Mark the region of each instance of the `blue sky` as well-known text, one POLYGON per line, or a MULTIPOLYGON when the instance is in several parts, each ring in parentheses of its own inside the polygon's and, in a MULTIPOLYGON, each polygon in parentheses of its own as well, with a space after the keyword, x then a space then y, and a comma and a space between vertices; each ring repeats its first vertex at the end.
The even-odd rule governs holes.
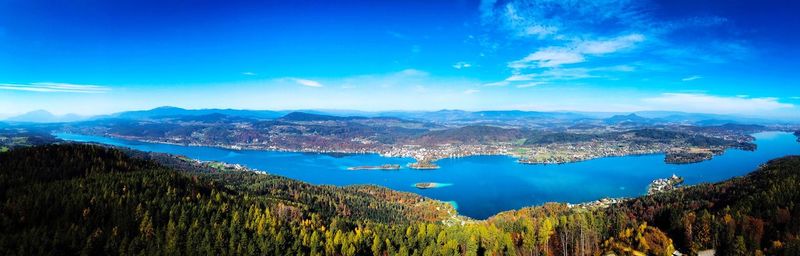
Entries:
POLYGON ((620 1, 591 0, 477 1, 335 1, 299 1, 51 0, 0 0, 0 117, 40 109, 58 113, 99 114, 169 105, 190 108, 416 110, 461 109, 471 110, 502 109, 604 111, 672 110, 800 119, 800 49, 800 5, 794 1, 620 1))

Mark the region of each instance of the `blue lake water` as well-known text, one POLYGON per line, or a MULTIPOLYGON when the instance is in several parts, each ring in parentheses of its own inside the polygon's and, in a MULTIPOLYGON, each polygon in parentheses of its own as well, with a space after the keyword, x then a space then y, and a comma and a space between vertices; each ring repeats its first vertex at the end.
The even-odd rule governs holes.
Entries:
POLYGON ((503 211, 550 202, 578 203, 609 197, 632 197, 644 194, 649 183, 654 179, 668 177, 674 173, 685 178, 686 184, 720 181, 751 172, 761 164, 771 159, 787 155, 800 154, 800 145, 792 134, 779 132, 766 132, 755 134, 758 149, 754 151, 729 150, 723 155, 717 156, 712 160, 694 164, 674 165, 664 163, 664 154, 602 158, 574 163, 555 165, 525 165, 516 163, 514 158, 503 156, 478 156, 462 158, 444 159, 436 163, 442 168, 435 170, 416 170, 404 168, 396 171, 349 171, 347 167, 365 165, 398 164, 404 165, 414 160, 409 158, 388 158, 373 154, 333 155, 326 154, 248 150, 232 150, 210 147, 196 147, 149 143, 103 137, 71 134, 54 134, 59 138, 72 141, 100 143, 127 147, 139 150, 184 155, 191 158, 241 164, 267 172, 316 184, 344 185, 363 184, 374 184, 398 190, 412 192, 444 201, 451 201, 458 206, 458 213, 475 218, 482 219, 503 211), (448 185, 433 189, 418 189, 412 186, 418 182, 434 182, 448 185))

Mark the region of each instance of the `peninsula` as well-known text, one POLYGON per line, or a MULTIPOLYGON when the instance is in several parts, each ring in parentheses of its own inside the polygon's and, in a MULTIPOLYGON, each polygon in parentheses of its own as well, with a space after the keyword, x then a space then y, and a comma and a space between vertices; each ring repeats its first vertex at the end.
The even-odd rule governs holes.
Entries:
POLYGON ((653 180, 648 187, 647 195, 652 195, 658 193, 669 191, 677 188, 684 182, 683 178, 674 174, 668 178, 664 178, 653 180))

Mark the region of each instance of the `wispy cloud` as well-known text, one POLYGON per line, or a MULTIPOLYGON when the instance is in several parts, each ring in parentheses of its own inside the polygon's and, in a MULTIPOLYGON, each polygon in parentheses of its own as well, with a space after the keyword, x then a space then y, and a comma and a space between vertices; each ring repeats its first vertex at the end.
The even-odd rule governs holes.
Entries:
POLYGON ((506 86, 510 84, 510 82, 505 80, 503 81, 502 81, 487 83, 483 84, 483 86, 493 87, 497 87, 506 86))
POLYGON ((671 21, 664 22, 664 24, 661 29, 665 30, 665 32, 672 32, 684 29, 704 28, 708 27, 717 26, 727 23, 728 19, 724 17, 716 16, 694 16, 671 21))
MULTIPOLYGON (((610 64, 638 63, 655 58, 663 58, 658 64, 662 72, 679 66, 684 67, 698 63, 723 63, 730 59, 740 59, 753 55, 746 40, 737 40, 738 33, 714 33, 709 31, 710 27, 726 26, 731 29, 733 24, 725 17, 713 16, 694 16, 667 18, 654 16, 652 10, 657 7, 647 1, 567 0, 509 0, 505 1, 483 0, 480 7, 482 25, 507 32, 512 40, 540 46, 535 51, 529 52, 521 58, 508 62, 507 66, 512 74, 541 73, 546 69, 569 67, 591 68, 610 64), (620 54, 625 52, 638 54, 620 54)), ((644 72, 651 69, 644 67, 637 70, 644 72)))
POLYGON ((458 69, 462 69, 472 67, 472 64, 471 64, 467 62, 461 61, 462 62, 458 62, 453 65, 453 68, 458 69))
POLYGON ((630 48, 636 44, 645 41, 645 35, 634 33, 607 39, 582 41, 578 43, 575 48, 580 52, 584 54, 599 55, 613 53, 625 49, 630 48))
POLYGON ((524 58, 516 61, 510 62, 507 66, 513 69, 537 68, 548 67, 557 67, 566 64, 580 63, 586 61, 582 54, 571 49, 560 47, 550 47, 542 49, 530 54, 524 58))
POLYGON ((253 72, 242 72, 242 75, 249 76, 256 76, 257 74, 253 72))
POLYGON ((698 75, 695 75, 687 77, 681 79, 681 81, 688 82, 686 81, 691 81, 703 78, 703 77, 698 75))
POLYGON ((37 83, 20 84, 14 83, 6 83, 0 84, 0 89, 7 90, 28 91, 35 92, 56 93, 60 92, 65 93, 105 93, 111 90, 111 88, 97 85, 87 85, 63 83, 43 82, 37 83))
POLYGON ((644 41, 646 36, 636 33, 606 39, 578 41, 569 46, 559 47, 548 47, 540 49, 519 60, 511 62, 507 65, 513 69, 536 68, 550 68, 568 64, 580 63, 585 61, 587 56, 597 56, 609 54, 633 47, 637 43, 644 41))
POLYGON ((759 113, 765 111, 772 111, 790 108, 794 108, 794 104, 783 103, 779 102, 777 98, 769 97, 756 98, 728 97, 696 93, 664 93, 657 97, 645 98, 643 101, 656 109, 669 110, 675 110, 691 112, 724 113, 759 113))
POLYGON ((502 81, 486 84, 486 86, 502 86, 512 84, 517 84, 516 87, 521 88, 529 87, 557 81, 605 77, 610 79, 609 74, 621 72, 630 72, 635 71, 634 67, 626 65, 617 65, 615 66, 608 66, 588 68, 564 68, 558 67, 545 69, 540 71, 524 73, 520 72, 516 72, 504 80, 502 81))
POLYGON ((290 79, 298 84, 309 87, 323 87, 323 86, 320 82, 312 80, 299 78, 292 78, 290 79))
POLYGON ((533 87, 541 85, 546 84, 545 82, 529 82, 527 83, 519 84, 515 87, 520 88, 524 88, 533 87))
POLYGON ((501 1, 485 0, 480 4, 481 18, 484 23, 496 25, 518 37, 535 37, 539 39, 561 38, 566 35, 579 34, 584 31, 599 27, 619 26, 632 27, 640 23, 643 18, 641 8, 636 1, 573 0, 569 1, 537 0, 501 1))
POLYGON ((468 89, 463 92, 465 94, 474 94, 480 92, 480 90, 476 89, 468 89))

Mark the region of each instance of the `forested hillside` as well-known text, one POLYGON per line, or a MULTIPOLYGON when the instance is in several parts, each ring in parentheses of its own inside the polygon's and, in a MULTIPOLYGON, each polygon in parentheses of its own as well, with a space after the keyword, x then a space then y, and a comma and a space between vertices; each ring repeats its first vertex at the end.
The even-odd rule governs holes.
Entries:
POLYGON ((717 184, 701 185, 636 199, 608 208, 582 208, 553 203, 499 214, 483 222, 455 218, 449 205, 414 195, 371 186, 340 187, 316 186, 284 178, 250 172, 212 170, 196 166, 173 157, 84 145, 51 145, 16 149, 0 154, 0 253, 6 255, 75 254, 221 254, 326 255, 599 255, 608 252, 624 255, 640 254, 669 255, 677 248, 684 253, 713 248, 723 255, 798 255, 800 224, 800 156, 774 160, 750 175, 717 184))

